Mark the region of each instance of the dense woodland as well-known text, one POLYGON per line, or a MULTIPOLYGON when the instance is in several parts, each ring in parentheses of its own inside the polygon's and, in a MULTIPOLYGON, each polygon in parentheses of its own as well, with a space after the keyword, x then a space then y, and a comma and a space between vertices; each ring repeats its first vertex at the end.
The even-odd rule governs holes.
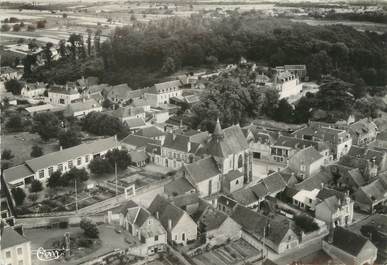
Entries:
POLYGON ((223 76, 210 82, 200 104, 193 111, 195 126, 209 129, 213 126, 216 116, 220 116, 225 124, 244 123, 263 115, 280 121, 300 123, 312 119, 317 119, 333 121, 345 118, 354 111, 354 106, 365 111, 362 115, 375 116, 377 109, 383 109, 384 105, 379 104, 377 108, 371 107, 375 102, 374 95, 383 96, 387 78, 387 54, 386 35, 358 31, 350 27, 341 25, 325 26, 312 26, 283 19, 263 17, 252 11, 243 14, 235 13, 223 18, 211 19, 196 15, 186 19, 176 17, 146 24, 136 22, 131 26, 122 27, 115 30, 108 41, 99 44, 99 37, 95 49, 90 46, 90 39, 98 37, 97 33, 88 32, 85 38, 79 35, 72 35, 69 40, 72 44, 67 55, 65 47, 61 46, 60 52, 67 56, 59 62, 49 62, 43 67, 31 72, 27 71, 27 79, 61 83, 79 78, 83 75, 98 75, 102 81, 112 84, 125 83, 135 89, 150 85, 178 71, 200 67, 213 68, 220 64, 238 62, 241 56, 258 64, 272 67, 285 64, 307 64, 309 78, 325 84, 317 95, 308 94, 293 108, 285 100, 279 101, 277 95, 266 88, 251 86, 251 82, 241 82, 241 79, 249 80, 249 73, 234 73, 229 76, 223 76), (194 117, 208 117, 203 120, 194 117), (332 80, 326 80, 330 75, 332 80))

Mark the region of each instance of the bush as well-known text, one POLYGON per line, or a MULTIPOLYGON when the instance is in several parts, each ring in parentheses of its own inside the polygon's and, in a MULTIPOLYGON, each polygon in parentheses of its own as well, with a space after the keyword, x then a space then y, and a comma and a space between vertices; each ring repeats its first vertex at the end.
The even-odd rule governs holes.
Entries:
POLYGON ((87 181, 89 179, 89 175, 87 171, 84 168, 80 169, 73 167, 71 170, 63 174, 60 181, 63 186, 66 186, 74 184, 74 180, 76 179, 78 183, 81 182, 87 181))
POLYGON ((63 131, 59 132, 58 137, 60 146, 64 147, 62 148, 67 148, 75 146, 81 144, 81 138, 79 133, 75 130, 69 129, 71 130, 63 131))
POLYGON ((33 203, 35 203, 37 200, 39 196, 35 193, 32 193, 28 195, 28 199, 33 203))
POLYGON ((5 82, 5 87, 6 91, 10 92, 15 95, 20 95, 21 91, 22 87, 23 89, 23 84, 18 81, 19 80, 12 79, 5 82))
POLYGON ((32 150, 30 154, 32 158, 33 157, 39 157, 43 155, 43 151, 41 147, 36 145, 34 145, 33 147, 32 145, 32 150))
POLYGON ((62 175, 60 171, 57 171, 53 172, 47 181, 47 186, 51 188, 53 188, 57 187, 62 186, 62 175))
POLYGON ((43 190, 43 187, 42 182, 41 182, 38 180, 33 180, 31 183, 30 192, 38 192, 43 190))
POLYGON ((26 195, 23 189, 19 187, 15 187, 17 188, 13 188, 11 191, 12 194, 14 199, 17 206, 22 205, 26 197, 26 195))
POLYGON ((1 27, 1 32, 6 32, 10 31, 11 27, 9 25, 5 24, 4 23, 1 27))
POLYGON ((93 174, 99 175, 107 173, 111 173, 114 171, 114 167, 112 167, 110 163, 106 160, 101 158, 96 158, 91 161, 88 167, 93 174))
POLYGON ((44 20, 40 20, 42 21, 38 21, 36 27, 36 28, 41 29, 45 28, 46 26, 46 21, 44 20))
POLYGON ((10 160, 10 159, 14 158, 14 155, 13 155, 11 150, 7 149, 4 149, 1 156, 2 158, 2 159, 6 160, 10 160))
POLYGON ((14 24, 13 27, 13 31, 15 32, 19 32, 21 28, 20 24, 14 24))
POLYGON ((18 131, 22 131, 23 127, 23 123, 22 118, 20 114, 13 114, 9 119, 6 124, 6 128, 11 131, 18 132, 18 131))
POLYGON ((34 27, 36 26, 30 25, 27 26, 27 31, 31 32, 35 31, 36 28, 34 27))
POLYGON ((89 237, 92 238, 98 238, 99 236, 99 232, 96 224, 89 219, 87 218, 83 218, 80 223, 80 228, 84 230, 84 234, 89 237))
POLYGON ((303 232, 307 233, 315 231, 319 229, 319 228, 318 224, 314 221, 314 219, 305 215, 299 215, 294 218, 295 222, 295 223, 303 232))

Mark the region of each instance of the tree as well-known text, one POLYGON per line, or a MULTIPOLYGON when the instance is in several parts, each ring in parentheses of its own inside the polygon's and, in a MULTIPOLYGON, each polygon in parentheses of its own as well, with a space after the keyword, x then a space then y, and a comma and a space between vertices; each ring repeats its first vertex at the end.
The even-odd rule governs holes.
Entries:
POLYGON ((17 188, 12 188, 11 192, 17 206, 18 206, 22 205, 26 197, 26 195, 23 189, 19 187, 15 187, 17 188))
POLYGON ((176 68, 175 62, 173 58, 169 57, 167 57, 162 67, 161 71, 166 74, 170 74, 174 72, 175 72, 176 68))
POLYGON ((27 31, 31 32, 35 31, 36 28, 34 27, 36 26, 30 25, 27 26, 27 31))
POLYGON ((130 158, 127 150, 123 149, 121 150, 117 149, 113 149, 108 151, 105 156, 107 161, 108 161, 113 168, 114 168, 115 163, 117 163, 117 167, 122 170, 126 169, 129 165, 130 163, 130 158))
POLYGON ((297 215, 299 216, 295 216, 294 219, 296 226, 300 228, 303 232, 307 233, 315 231, 319 229, 319 228, 318 224, 314 221, 314 219, 308 216, 304 215, 297 215))
POLYGON ((119 134, 125 132, 127 129, 118 118, 112 117, 104 113, 98 112, 91 112, 83 119, 82 126, 83 130, 98 135, 107 135, 111 136, 119 134))
POLYGON ((64 147, 62 148, 67 148, 75 146, 81 144, 81 138, 79 133, 77 130, 73 130, 72 129, 68 130, 63 130, 59 132, 58 137, 60 146, 64 147))
POLYGON ((37 22, 36 26, 38 29, 42 29, 46 27, 46 20, 41 20, 37 22))
POLYGON ((39 194, 33 193, 32 193, 28 195, 28 199, 33 203, 35 203, 37 200, 39 196, 37 195, 39 194))
POLYGON ((112 173, 114 171, 114 167, 105 159, 99 158, 95 158, 90 162, 89 166, 88 166, 91 172, 92 173, 96 175, 100 175, 108 173, 112 173))
POLYGON ((289 123, 292 123, 294 120, 294 112, 293 108, 288 102, 286 99, 281 99, 279 102, 278 107, 275 111, 274 115, 274 119, 278 121, 289 123))
POLYGON ((11 27, 7 24, 2 24, 1 27, 1 32, 6 32, 10 31, 11 27))
POLYGON ((68 15, 65 13, 63 13, 62 16, 63 19, 67 19, 68 15))
POLYGON ((5 87, 6 91, 10 92, 15 95, 20 95, 21 91, 23 87, 22 83, 15 79, 12 79, 5 82, 5 87))
POLYGON ((9 130, 17 132, 23 130, 23 123, 21 115, 18 113, 14 113, 9 119, 6 124, 6 128, 9 130))
POLYGON ((218 64, 219 63, 218 58, 212 55, 210 55, 210 56, 206 58, 206 62, 212 69, 216 69, 215 68, 218 64))
POLYGON ((73 167, 67 172, 62 175, 61 181, 63 186, 67 186, 73 184, 76 179, 77 183, 81 183, 88 180, 89 179, 89 175, 87 171, 84 168, 80 169, 73 167))
POLYGON ((42 139, 46 141, 52 138, 56 138, 58 134, 59 130, 59 120, 57 116, 54 113, 50 112, 45 112, 43 113, 39 113, 35 115, 34 114, 33 121, 33 129, 32 127, 33 132, 37 132, 42 139))
POLYGON ((87 46, 88 56, 91 56, 91 40, 92 30, 89 28, 86 29, 87 35, 87 46))
POLYGON ((47 181, 47 186, 51 188, 53 188, 57 187, 62 186, 62 175, 60 171, 57 171, 53 172, 47 181))
POLYGON ((15 32, 19 32, 21 28, 20 24, 14 24, 13 27, 13 31, 15 32))
POLYGON ((1 157, 2 159, 7 160, 12 160, 10 159, 14 158, 14 156, 11 150, 8 149, 4 149, 2 152, 1 157))
POLYGON ((34 145, 33 144, 32 149, 31 154, 30 152, 31 157, 39 157, 43 155, 43 150, 40 146, 34 145))
POLYGON ((43 187, 42 182, 41 182, 38 180, 34 180, 31 182, 30 191, 31 192, 38 192, 43 190, 43 187))
POLYGON ((53 47, 53 43, 49 42, 47 42, 44 48, 44 53, 46 61, 46 66, 49 67, 51 66, 51 61, 52 55, 51 48, 53 47))
POLYGON ((84 229, 84 233, 87 237, 94 238, 98 238, 99 236, 99 231, 96 224, 90 219, 88 218, 82 218, 80 223, 80 227, 83 231, 84 229))

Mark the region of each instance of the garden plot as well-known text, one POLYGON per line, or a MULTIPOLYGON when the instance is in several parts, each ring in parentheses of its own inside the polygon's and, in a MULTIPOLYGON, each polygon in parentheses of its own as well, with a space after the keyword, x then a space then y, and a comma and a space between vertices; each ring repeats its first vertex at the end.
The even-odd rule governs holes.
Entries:
POLYGON ((226 245, 216 248, 210 251, 194 257, 195 263, 202 265, 206 264, 211 265, 231 265, 245 260, 252 257, 261 255, 261 251, 256 249, 245 241, 241 239, 230 243, 226 245))

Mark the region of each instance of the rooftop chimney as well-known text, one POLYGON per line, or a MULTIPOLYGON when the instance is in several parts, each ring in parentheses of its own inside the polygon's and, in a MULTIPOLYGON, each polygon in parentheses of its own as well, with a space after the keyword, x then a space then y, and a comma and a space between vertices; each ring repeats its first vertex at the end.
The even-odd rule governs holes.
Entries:
POLYGON ((168 219, 168 229, 169 231, 172 230, 172 220, 170 219, 168 219))
POLYGON ((156 218, 159 219, 159 213, 160 212, 156 211, 156 218))

